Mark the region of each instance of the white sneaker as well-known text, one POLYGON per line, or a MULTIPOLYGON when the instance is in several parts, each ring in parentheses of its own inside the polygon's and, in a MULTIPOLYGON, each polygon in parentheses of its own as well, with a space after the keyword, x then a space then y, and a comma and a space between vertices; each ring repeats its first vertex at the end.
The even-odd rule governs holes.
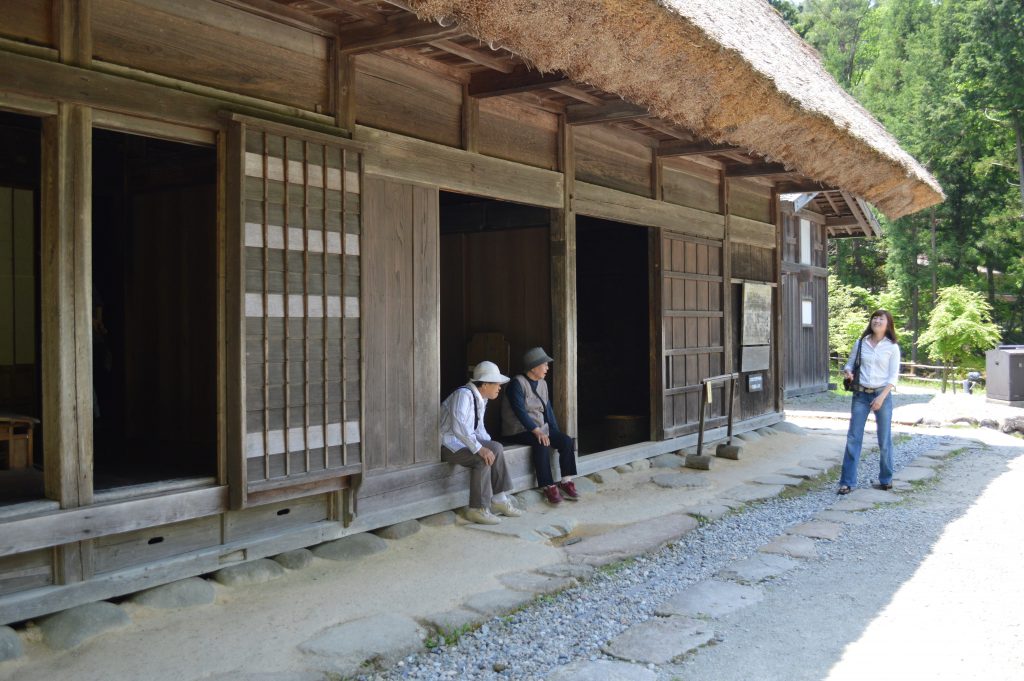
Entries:
POLYGON ((492 501, 491 507, 491 511, 495 513, 499 513, 508 517, 520 517, 523 513, 514 504, 510 499, 503 502, 492 501))
POLYGON ((465 519, 471 523, 487 525, 495 525, 501 522, 500 518, 494 515, 488 509, 467 507, 465 514, 465 519))

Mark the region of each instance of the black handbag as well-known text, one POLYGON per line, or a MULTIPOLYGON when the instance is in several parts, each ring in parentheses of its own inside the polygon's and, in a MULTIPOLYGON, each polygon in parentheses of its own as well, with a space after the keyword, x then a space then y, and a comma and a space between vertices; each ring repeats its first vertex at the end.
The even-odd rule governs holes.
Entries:
POLYGON ((850 392, 854 391, 854 386, 859 385, 859 376, 861 360, 861 348, 863 341, 863 337, 857 342, 857 351, 854 366, 852 371, 853 377, 851 378, 843 378, 843 384, 844 390, 850 392))

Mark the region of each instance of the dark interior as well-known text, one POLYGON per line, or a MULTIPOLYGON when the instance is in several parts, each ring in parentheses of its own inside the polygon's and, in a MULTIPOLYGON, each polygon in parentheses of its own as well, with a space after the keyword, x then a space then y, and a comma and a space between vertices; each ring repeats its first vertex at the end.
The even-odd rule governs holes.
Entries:
POLYGON ((581 453, 591 453, 650 440, 650 362, 651 352, 649 320, 649 234, 647 228, 577 216, 577 317, 579 448, 581 453))
POLYGON ((212 149, 98 129, 94 134, 93 193, 93 348, 95 489, 101 489, 186 477, 215 475, 216 460, 216 151, 212 149))
MULTIPOLYGON (((469 367, 485 359, 496 362, 504 374, 511 376, 521 371, 520 360, 526 349, 543 345, 551 353, 550 232, 550 212, 546 209, 441 191, 440 199, 441 399, 469 379, 469 367)), ((500 436, 500 410, 493 407, 487 410, 486 421, 490 435, 500 436)), ((548 378, 549 385, 560 380, 557 357, 548 378)))
POLYGON ((21 425, 15 427, 15 440, 0 439, 0 506, 38 499, 44 497, 43 478, 44 448, 39 420, 42 415, 40 345, 40 224, 39 217, 41 134, 41 121, 32 117, 0 112, 0 255, 0 417, 19 417, 21 425), (27 435, 32 437, 30 447, 27 435))

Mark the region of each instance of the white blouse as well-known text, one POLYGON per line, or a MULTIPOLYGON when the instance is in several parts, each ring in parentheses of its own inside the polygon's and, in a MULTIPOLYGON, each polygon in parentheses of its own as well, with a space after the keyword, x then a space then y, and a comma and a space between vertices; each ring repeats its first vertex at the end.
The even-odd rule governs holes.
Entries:
POLYGON ((852 372, 856 357, 858 344, 862 343, 859 384, 867 388, 881 388, 889 384, 896 385, 898 379, 901 354, 899 346, 885 337, 874 347, 867 336, 855 343, 844 370, 852 372))

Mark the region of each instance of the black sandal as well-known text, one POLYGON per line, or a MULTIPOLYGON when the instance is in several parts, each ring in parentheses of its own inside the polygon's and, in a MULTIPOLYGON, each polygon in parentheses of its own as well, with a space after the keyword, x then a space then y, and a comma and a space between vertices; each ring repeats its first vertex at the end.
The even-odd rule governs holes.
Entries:
POLYGON ((837 494, 841 495, 845 495, 850 493, 851 492, 851 488, 847 485, 843 485, 838 488, 837 493, 837 494))
POLYGON ((874 488, 880 490, 892 490, 893 486, 892 484, 886 484, 878 483, 871 486, 874 488))

